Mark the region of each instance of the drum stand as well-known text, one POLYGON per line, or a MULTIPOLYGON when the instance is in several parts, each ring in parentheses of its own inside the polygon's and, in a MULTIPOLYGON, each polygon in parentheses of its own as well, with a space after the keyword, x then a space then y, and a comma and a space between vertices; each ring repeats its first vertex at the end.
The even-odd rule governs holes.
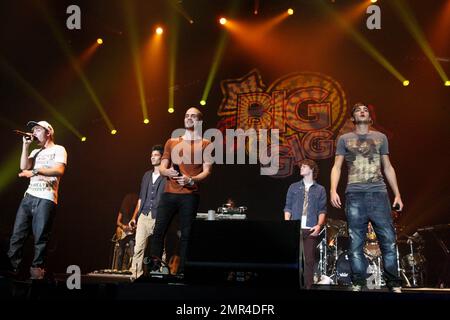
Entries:
POLYGON ((410 239, 408 239, 407 242, 409 245, 410 247, 411 263, 412 261, 411 265, 412 281, 413 281, 412 285, 415 287, 417 287, 417 278, 415 265, 416 263, 414 257, 413 241, 410 239))
MULTIPOLYGON (((398 247, 397 228, 395 228, 396 244, 396 256, 397 264, 398 276, 402 277, 405 279, 406 285, 407 287, 411 287, 411 284, 408 278, 405 273, 405 270, 401 268, 400 260, 399 262, 400 256, 398 247)), ((412 248, 411 249, 412 251, 412 248)))
POLYGON ((377 257, 376 266, 376 270, 374 270, 375 274, 375 283, 378 288, 380 288, 383 284, 382 274, 381 270, 381 256, 379 256, 377 257))
POLYGON ((327 233, 326 228, 327 227, 323 228, 319 236, 323 231, 324 235, 322 239, 318 244, 316 248, 318 248, 320 253, 318 266, 319 270, 319 279, 318 281, 319 283, 325 279, 329 278, 327 275, 328 265, 328 261, 327 256, 328 258, 327 245, 327 233))
POLYGON ((319 274, 320 276, 325 275, 326 275, 327 266, 327 262, 326 257, 327 257, 326 238, 326 232, 325 230, 325 235, 323 239, 319 242, 316 248, 320 249, 319 250, 319 264, 318 262, 319 274))
POLYGON ((332 269, 328 271, 328 248, 326 228, 324 228, 325 232, 324 238, 322 240, 319 244, 320 256, 319 267, 321 278, 322 276, 332 282, 328 284, 337 284, 338 277, 337 262, 339 257, 338 242, 338 233, 334 238, 334 262, 332 265, 332 269), (328 272, 330 272, 330 276, 328 276, 328 272))
POLYGON ((335 259, 335 263, 333 275, 334 279, 334 284, 338 284, 338 271, 337 264, 339 256, 338 243, 338 234, 340 233, 337 233, 335 237, 335 253, 334 251, 335 259))
POLYGON ((111 270, 116 270, 116 268, 118 261, 118 257, 117 257, 119 249, 120 246, 119 241, 116 241, 113 246, 113 255, 111 263, 111 270))
POLYGON ((405 270, 402 268, 401 267, 399 259, 399 254, 398 245, 396 246, 397 258, 397 264, 398 274, 405 280, 406 284, 407 287, 411 287, 411 284, 408 278, 405 273, 405 270))

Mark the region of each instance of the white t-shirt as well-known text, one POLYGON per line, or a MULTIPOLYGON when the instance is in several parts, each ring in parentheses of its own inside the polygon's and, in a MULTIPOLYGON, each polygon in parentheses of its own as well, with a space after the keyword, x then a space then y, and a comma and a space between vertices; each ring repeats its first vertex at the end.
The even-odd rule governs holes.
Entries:
MULTIPOLYGON (((307 215, 303 216, 302 215, 301 224, 301 228, 310 230, 309 229, 311 228, 307 227, 307 215)), ((306 194, 309 198, 309 190, 310 188, 313 184, 313 182, 308 183, 304 182, 305 190, 306 190, 306 194)), ((303 200, 306 201, 306 199, 303 200)))
POLYGON ((160 175, 159 171, 158 173, 153 172, 152 175, 152 183, 154 184, 160 175))
MULTIPOLYGON (((60 177, 54 177, 39 175, 37 175, 30 178, 30 183, 26 192, 36 197, 46 199, 57 203, 58 197, 58 190, 60 177)), ((67 165, 67 153, 64 147, 59 145, 53 145, 53 146, 42 150, 40 149, 34 149, 29 156, 30 159, 36 157, 33 168, 37 169, 42 168, 49 168, 53 167, 58 163, 67 165)))

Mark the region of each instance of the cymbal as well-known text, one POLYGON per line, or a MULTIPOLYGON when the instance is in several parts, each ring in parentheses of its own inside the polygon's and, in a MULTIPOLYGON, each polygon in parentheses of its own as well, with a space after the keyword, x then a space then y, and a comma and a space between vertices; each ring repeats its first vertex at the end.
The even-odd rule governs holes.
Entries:
POLYGON ((335 219, 329 218, 327 220, 327 224, 326 224, 328 231, 327 230, 328 236, 329 238, 338 237, 348 237, 347 222, 339 219, 335 219))
POLYGON ((347 222, 342 220, 338 219, 327 218, 327 227, 332 227, 340 229, 342 228, 346 228, 347 226, 347 222))

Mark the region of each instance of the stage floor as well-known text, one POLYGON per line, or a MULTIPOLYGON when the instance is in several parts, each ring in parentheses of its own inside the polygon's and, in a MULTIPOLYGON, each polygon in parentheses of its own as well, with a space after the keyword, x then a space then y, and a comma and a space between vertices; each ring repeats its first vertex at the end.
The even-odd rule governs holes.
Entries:
POLYGON ((129 275, 92 273, 81 276, 80 289, 67 289, 67 274, 55 274, 53 280, 39 281, 19 281, 4 277, 0 277, 0 298, 5 299, 37 299, 42 300, 55 299, 59 300, 82 299, 106 299, 119 300, 123 299, 142 300, 152 300, 156 302, 167 302, 176 304, 182 301, 193 303, 200 302, 217 304, 234 302, 245 303, 253 302, 270 303, 294 303, 298 301, 308 301, 312 302, 323 301, 339 303, 351 300, 363 302, 372 302, 376 300, 397 302, 416 301, 436 302, 441 301, 450 301, 450 289, 426 288, 402 288, 403 293, 398 294, 389 292, 387 288, 375 289, 366 289, 361 292, 352 292, 350 286, 326 285, 316 285, 310 290, 302 290, 295 286, 287 286, 283 284, 266 286, 260 283, 256 285, 234 282, 227 284, 209 284, 189 283, 178 277, 157 274, 149 278, 142 278, 132 283, 129 275))

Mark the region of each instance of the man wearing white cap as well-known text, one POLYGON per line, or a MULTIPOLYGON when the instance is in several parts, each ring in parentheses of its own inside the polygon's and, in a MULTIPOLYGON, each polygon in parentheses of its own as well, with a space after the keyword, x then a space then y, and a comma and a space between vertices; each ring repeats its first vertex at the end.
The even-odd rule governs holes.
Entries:
POLYGON ((47 121, 31 121, 26 125, 32 130, 32 135, 23 138, 23 144, 20 165, 21 172, 18 176, 31 179, 29 185, 18 209, 8 252, 13 273, 17 273, 19 267, 23 257, 23 246, 31 228, 34 238, 34 257, 30 271, 31 279, 44 279, 46 251, 58 198, 58 190, 60 179, 64 173, 67 162, 67 154, 65 148, 54 143, 54 129, 47 121), (33 150, 29 154, 29 149, 32 141, 36 141, 39 148, 33 150))

